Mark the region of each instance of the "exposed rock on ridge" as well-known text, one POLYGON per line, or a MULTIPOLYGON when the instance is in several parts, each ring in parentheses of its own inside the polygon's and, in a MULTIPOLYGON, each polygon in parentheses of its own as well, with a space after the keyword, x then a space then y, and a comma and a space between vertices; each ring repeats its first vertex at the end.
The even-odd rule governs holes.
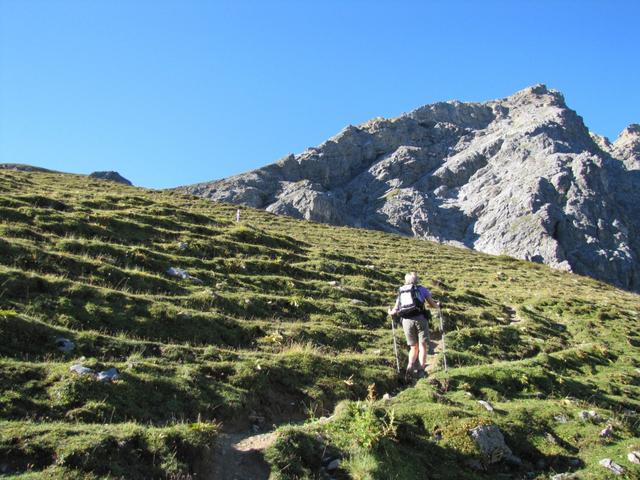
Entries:
POLYGON ((97 171, 90 174, 89 176, 93 178, 97 178, 98 179, 111 181, 119 183, 130 186, 133 184, 129 180, 121 176, 118 172, 114 171, 97 171))
POLYGON ((374 119, 357 127, 349 126, 323 144, 256 170, 222 180, 178 188, 182 191, 216 200, 237 203, 310 220, 385 230, 472 248, 488 253, 509 255, 592 276, 628 289, 639 290, 640 222, 640 126, 631 124, 614 143, 587 130, 580 116, 567 107, 561 93, 537 84, 504 99, 482 103, 443 102, 427 105, 393 119, 374 119))

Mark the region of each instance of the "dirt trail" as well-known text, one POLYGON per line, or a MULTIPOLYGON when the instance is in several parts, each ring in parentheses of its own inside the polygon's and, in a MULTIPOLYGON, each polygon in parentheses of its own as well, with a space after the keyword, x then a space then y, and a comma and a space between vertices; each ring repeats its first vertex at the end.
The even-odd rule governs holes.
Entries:
MULTIPOLYGON (((270 446, 275 439, 275 431, 257 434, 248 430, 243 432, 222 433, 217 439, 213 454, 210 460, 211 469, 201 477, 210 480, 268 480, 270 473, 270 468, 264 458, 264 450, 270 446)), ((442 367, 438 364, 436 355, 442 351, 443 345, 441 332, 432 331, 430 336, 429 349, 427 360, 427 371, 429 372, 442 367)))
POLYGON ((256 434, 250 431, 234 433, 223 433, 217 438, 216 445, 211 460, 212 469, 202 477, 211 480, 268 480, 270 473, 270 469, 263 455, 263 451, 272 444, 275 438, 275 432, 256 434))

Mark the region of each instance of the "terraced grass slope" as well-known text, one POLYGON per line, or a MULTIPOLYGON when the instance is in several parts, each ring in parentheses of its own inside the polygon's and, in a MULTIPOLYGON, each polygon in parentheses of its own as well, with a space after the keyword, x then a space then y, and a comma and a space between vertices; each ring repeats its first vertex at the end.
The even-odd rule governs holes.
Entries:
POLYGON ((149 191, 67 174, 1 171, 0 178, 0 473, 21 478, 181 478, 193 474, 207 479, 212 445, 221 429, 246 428, 250 423, 267 430, 272 423, 308 419, 302 424, 281 428, 267 454, 274 478, 319 478, 327 475, 322 459, 341 459, 335 477, 370 478, 545 478, 554 471, 578 471, 581 478, 606 478, 608 471, 597 462, 607 456, 623 466, 629 479, 640 472, 625 456, 640 448, 638 414, 640 407, 640 337, 637 332, 640 298, 598 282, 505 257, 495 257, 388 234, 304 222, 247 209, 236 223, 235 207, 165 192, 149 191), (417 269, 445 307, 449 372, 440 371, 390 399, 381 399, 383 393, 401 391, 396 375, 386 309, 406 269, 417 269), (467 431, 480 424, 497 424, 520 463, 477 464, 483 459, 467 431), (76 363, 96 371, 117 367, 120 377, 108 383, 69 370, 76 363), (185 270, 191 277, 180 278, 167 273, 171 267, 185 270), (74 342, 73 351, 62 352, 63 338, 74 342), (610 423, 613 434, 601 438, 598 433, 610 423), (489 413, 477 400, 488 400, 495 409, 489 413), (579 417, 582 410, 595 410, 598 416, 579 417))

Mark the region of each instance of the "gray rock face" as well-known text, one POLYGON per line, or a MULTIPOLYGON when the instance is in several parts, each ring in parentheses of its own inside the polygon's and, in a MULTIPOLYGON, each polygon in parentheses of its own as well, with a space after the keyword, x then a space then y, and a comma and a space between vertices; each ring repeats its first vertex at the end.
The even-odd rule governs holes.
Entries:
POLYGON ((561 93, 537 84, 503 99, 482 103, 443 102, 427 105, 393 119, 376 118, 359 126, 349 126, 323 144, 259 169, 222 180, 183 187, 177 190, 217 200, 241 204, 309 220, 383 230, 548 264, 554 267, 588 275, 627 289, 640 290, 640 236, 640 126, 631 124, 614 143, 587 130, 580 116, 567 107, 561 93))
POLYGON ((95 178, 99 179, 112 181, 123 184, 131 186, 132 184, 130 181, 123 177, 116 171, 98 171, 90 174, 89 176, 95 178))

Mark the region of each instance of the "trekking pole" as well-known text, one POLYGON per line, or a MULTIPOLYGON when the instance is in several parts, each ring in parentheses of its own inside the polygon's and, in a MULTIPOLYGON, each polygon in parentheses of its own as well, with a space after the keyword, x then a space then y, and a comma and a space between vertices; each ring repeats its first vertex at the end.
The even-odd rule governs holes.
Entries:
POLYGON ((445 343, 445 334, 443 317, 440 305, 438 305, 438 313, 440 321, 440 325, 442 334, 442 343, 443 363, 445 372, 447 372, 446 348, 445 343))
POLYGON ((394 351, 396 361, 397 369, 398 374, 400 374, 400 366, 398 353, 396 337, 395 332, 395 324, 393 316, 391 314, 391 322, 392 332, 394 351))

